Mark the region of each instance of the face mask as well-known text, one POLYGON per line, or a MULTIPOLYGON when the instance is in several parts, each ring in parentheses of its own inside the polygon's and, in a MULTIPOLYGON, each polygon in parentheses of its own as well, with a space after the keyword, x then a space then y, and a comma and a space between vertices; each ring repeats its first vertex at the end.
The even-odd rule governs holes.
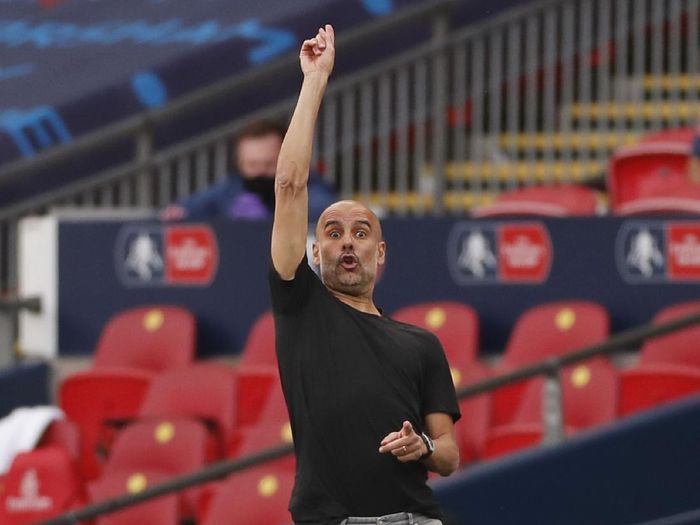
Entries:
POLYGON ((270 211, 274 210, 275 201, 274 188, 274 177, 270 177, 265 175, 260 175, 250 178, 244 178, 243 182, 245 190, 258 196, 270 211))

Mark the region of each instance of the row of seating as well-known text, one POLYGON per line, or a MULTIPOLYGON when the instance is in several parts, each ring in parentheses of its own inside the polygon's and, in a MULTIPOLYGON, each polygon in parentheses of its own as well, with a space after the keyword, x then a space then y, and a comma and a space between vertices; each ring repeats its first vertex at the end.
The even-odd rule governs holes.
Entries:
MULTIPOLYGON (((0 510, 9 508, 6 500, 27 494, 28 471, 47 485, 62 479, 50 510, 18 505, 0 521, 9 524, 29 523, 68 508, 130 492, 137 492, 149 485, 194 470, 222 457, 239 457, 291 439, 291 430, 277 373, 272 316, 266 312, 252 328, 236 368, 218 363, 193 363, 194 334, 194 320, 173 307, 148 307, 116 316, 103 331, 91 370, 67 378, 61 388, 72 394, 59 397, 70 419, 52 424, 36 451, 18 455, 5 482, 5 503, 0 510), (154 371, 146 386, 138 386, 141 397, 130 395, 129 370, 137 370, 127 354, 148 340, 157 343, 147 363, 154 371), (140 330, 145 332, 132 340, 123 357, 117 357, 122 331, 134 334, 140 330), (180 332, 186 324, 191 325, 175 339, 191 342, 179 347, 158 331, 167 327, 180 332), (171 314, 180 318, 180 323, 168 324, 171 314), (94 452, 97 444, 103 449, 103 459, 94 452)), ((498 366, 488 368, 479 358, 479 321, 477 313, 466 304, 439 302, 409 306, 394 313, 392 318, 431 329, 443 343, 456 387, 604 340, 609 335, 609 316, 602 306, 581 300, 538 305, 520 315, 498 366)), ((700 390, 700 355, 694 347, 700 328, 693 328, 647 341, 640 351, 637 365, 620 371, 602 356, 562 370, 565 429, 568 436, 625 415, 700 390)), ((289 457, 171 497, 161 498, 97 520, 99 525, 130 523, 176 523, 172 519, 191 518, 208 525, 225 522, 225 516, 249 514, 251 524, 289 523, 287 504, 293 482, 294 457, 289 457), (143 517, 150 514, 169 517, 163 521, 143 517)), ((463 463, 493 458, 539 442, 542 436, 542 380, 535 379, 460 401, 463 417, 456 427, 463 463)), ((673 305, 656 315, 655 323, 700 310, 700 302, 673 305)), ((144 347, 133 355, 137 363, 144 363, 144 347)))
MULTIPOLYGON (((621 148, 609 159, 606 184, 609 199, 608 206, 613 214, 624 216, 677 213, 684 214, 700 214, 700 186, 689 181, 688 169, 690 156, 690 144, 696 131, 691 128, 665 130, 648 135, 637 144, 621 148)), ((597 193, 593 188, 577 185, 550 185, 528 187, 507 191, 499 195, 493 203, 473 209, 472 215, 477 218, 515 216, 543 216, 547 217, 588 216, 597 214, 602 207, 597 193)))

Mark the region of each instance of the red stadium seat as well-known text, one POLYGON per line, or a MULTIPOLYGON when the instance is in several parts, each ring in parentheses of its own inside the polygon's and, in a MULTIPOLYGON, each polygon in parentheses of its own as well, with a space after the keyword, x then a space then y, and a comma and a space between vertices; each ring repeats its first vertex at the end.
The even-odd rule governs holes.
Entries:
POLYGON ((267 311, 258 318, 251 329, 241 354, 241 358, 236 370, 238 383, 237 392, 238 397, 237 418, 238 425, 248 426, 256 423, 274 383, 279 381, 277 361, 275 347, 275 336, 274 319, 271 311, 267 311))
POLYGON ((700 189, 688 181, 687 171, 690 143, 652 141, 620 149, 610 160, 608 171, 608 186, 611 208, 615 214, 630 215, 656 213, 686 213, 695 214, 700 213, 700 189))
POLYGON ((598 209, 598 199, 596 191, 588 187, 572 185, 559 185, 555 186, 537 186, 521 188, 501 193, 491 204, 476 208, 472 212, 472 216, 478 218, 492 217, 519 216, 559 217, 570 216, 590 216, 595 215, 598 209))
POLYGON ((97 368, 79 372, 68 377, 61 383, 58 394, 59 404, 69 419, 79 426, 81 438, 81 472, 86 479, 93 479, 98 476, 101 469, 101 458, 109 448, 110 436, 110 429, 105 422, 131 419, 137 415, 154 373, 135 369, 110 367, 111 368, 97 368))
POLYGON ((692 142, 697 132, 696 127, 688 126, 690 127, 674 128, 669 128, 651 132, 646 134, 640 138, 640 142, 645 143, 677 143, 686 146, 692 142))
POLYGON ((181 474, 198 469, 206 463, 206 448, 207 430, 203 423, 190 419, 172 418, 134 421, 126 426, 118 433, 103 472, 106 475, 113 471, 136 470, 140 468, 152 471, 158 471, 173 475, 181 474))
MULTIPOLYGON (((144 420, 131 423, 119 432, 114 442, 110 456, 103 470, 103 476, 109 476, 119 472, 144 470, 161 473, 167 476, 178 476, 200 469, 206 464, 207 442, 207 430, 203 423, 194 420, 173 418, 175 419, 144 420)), ((201 487, 195 487, 182 494, 182 516, 194 516, 201 493, 201 487)))
MULTIPOLYGON (((561 375, 561 382, 563 401, 564 430, 567 435, 572 435, 579 431, 611 422, 615 419, 617 411, 618 393, 617 372, 606 358, 598 357, 579 364, 564 368, 561 375)), ((522 402, 512 423, 491 428, 481 458, 492 458, 540 443, 543 437, 543 411, 542 402, 544 381, 539 378, 528 383, 522 402)))
MULTIPOLYGON (((148 500, 142 503, 111 513, 100 516, 95 520, 95 525, 171 525, 179 523, 178 499, 174 493, 157 498, 148 500)), ((115 472, 103 477, 88 486, 90 499, 93 503, 102 501, 126 494, 136 494, 151 486, 164 482, 168 478, 161 473, 139 470, 133 471, 115 472)))
POLYGON ((117 314, 110 319, 104 329, 97 344, 94 361, 94 367, 122 366, 131 367, 158 372, 187 365, 194 359, 196 344, 196 322, 192 313, 185 308, 165 305, 150 305, 128 309, 117 314))
POLYGON ((390 316, 394 320, 418 326, 433 332, 438 338, 442 344, 451 369, 453 381, 456 387, 461 386, 469 368, 478 357, 479 341, 479 322, 478 315, 472 307, 462 303, 447 301, 421 303, 405 307, 398 310, 390 316))
POLYGON ((4 490, 0 491, 0 522, 4 525, 20 525, 32 523, 50 518, 83 504, 85 500, 83 485, 74 459, 67 450, 60 446, 47 446, 35 450, 18 454, 14 459, 4 481, 4 490))
POLYGON ((277 361, 275 347, 275 334, 274 319, 271 311, 267 311, 260 316, 252 326, 240 356, 240 365, 245 367, 248 366, 264 366, 277 367, 277 361))
MULTIPOLYGON (((494 371, 498 373, 510 372, 520 367, 540 361, 552 356, 559 355, 601 342, 607 338, 609 333, 609 316, 604 307, 594 302, 571 300, 544 304, 530 308, 517 319, 507 344, 502 360, 494 371)), ((496 389, 493 393, 491 421, 492 426, 512 422, 520 403, 527 381, 496 389)))
MULTIPOLYGON (((469 397, 459 400, 459 406, 462 417, 455 425, 456 438, 460 451, 460 461, 464 464, 474 461, 480 456, 483 449, 487 433, 490 426, 491 397, 489 393, 469 397)), ((490 372, 477 361, 470 365, 462 379, 461 387, 490 377, 490 372)))
MULTIPOLYGON (((639 361, 637 365, 621 372, 621 393, 620 414, 626 415, 700 392, 700 352, 697 344, 700 339, 700 326, 696 325, 646 341, 640 351, 639 361)), ((700 301, 692 301, 672 305, 660 311, 653 319, 653 323, 659 324, 700 311, 700 301)))
POLYGON ((224 456, 228 443, 232 440, 235 421, 236 391, 234 371, 231 367, 218 363, 198 363, 191 366, 162 373, 155 378, 148 390, 139 414, 139 418, 184 417, 196 418, 205 422, 210 428, 212 438, 208 447, 208 456, 210 460, 224 456))
POLYGON ((81 441, 80 432, 78 426, 70 420, 60 419, 52 422, 46 429, 37 444, 37 448, 52 446, 58 446, 64 448, 76 461, 80 456, 81 448, 80 450, 81 441))
POLYGON ((294 473, 289 471, 269 469, 266 464, 231 475, 222 483, 218 485, 201 523, 205 525, 219 525, 232 522, 232 517, 239 516, 245 516, 245 525, 288 525, 293 522, 287 509, 294 481, 294 473))
POLYGON ((272 444, 278 444, 280 434, 285 437, 281 440, 286 442, 291 440, 291 428, 289 425, 289 417, 279 378, 277 376, 269 388, 269 394, 263 405, 259 410, 255 423, 237 425, 234 442, 229 443, 228 454, 235 456, 240 455, 246 452, 250 452, 260 449, 247 436, 252 433, 255 434, 255 429, 266 426, 272 429, 272 436, 269 438, 264 438, 265 443, 269 445, 269 439, 272 439, 272 444), (282 435, 278 429, 284 428, 284 432, 282 435), (242 450, 240 445, 244 445, 242 450))
POLYGON ((279 382, 279 373, 277 367, 262 365, 239 366, 235 370, 236 377, 237 403, 237 425, 242 426, 249 426, 258 422, 263 409, 274 385, 279 382))

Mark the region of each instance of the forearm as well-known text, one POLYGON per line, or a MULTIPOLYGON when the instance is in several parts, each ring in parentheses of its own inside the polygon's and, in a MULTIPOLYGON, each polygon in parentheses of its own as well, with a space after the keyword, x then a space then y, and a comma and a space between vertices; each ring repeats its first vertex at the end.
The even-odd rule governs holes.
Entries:
POLYGON ((305 74, 298 100, 278 158, 276 180, 278 191, 287 187, 297 189, 306 186, 308 179, 314 132, 316 122, 321 103, 328 81, 329 75, 323 71, 305 74))
POLYGON ((446 434, 433 439, 435 446, 435 451, 427 458, 421 460, 428 470, 435 472, 443 476, 448 476, 454 472, 459 466, 459 449, 451 434, 446 434))

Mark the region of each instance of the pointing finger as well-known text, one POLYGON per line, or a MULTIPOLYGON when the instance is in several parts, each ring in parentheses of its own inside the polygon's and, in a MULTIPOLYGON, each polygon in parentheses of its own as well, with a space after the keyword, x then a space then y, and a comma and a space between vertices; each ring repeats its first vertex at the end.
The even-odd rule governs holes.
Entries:
POLYGON ((327 43, 330 47, 334 46, 335 40, 335 34, 333 26, 330 24, 326 24, 325 26, 325 30, 327 38, 327 43))

